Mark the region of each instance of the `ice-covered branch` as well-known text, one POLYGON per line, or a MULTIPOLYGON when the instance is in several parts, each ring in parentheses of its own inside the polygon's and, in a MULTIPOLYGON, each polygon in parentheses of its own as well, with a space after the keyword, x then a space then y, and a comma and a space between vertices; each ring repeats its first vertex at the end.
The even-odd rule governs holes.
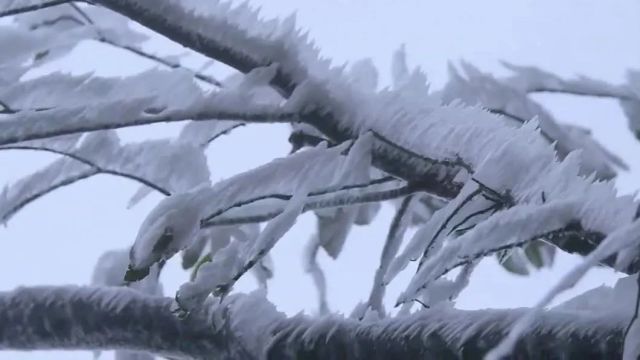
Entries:
MULTIPOLYGON (((303 205, 302 212, 321 209, 336 208, 364 204, 384 201, 398 198, 420 191, 416 188, 411 186, 402 186, 396 188, 366 192, 357 195, 349 194, 333 196, 326 199, 314 200, 312 197, 303 205)), ((258 222, 263 222, 272 219, 282 213, 283 209, 276 209, 266 213, 245 216, 231 217, 226 217, 221 215, 202 222, 203 227, 227 225, 234 225, 258 222)), ((273 197, 283 200, 289 200, 293 197, 290 195, 284 195, 280 197, 273 197)))
POLYGON ((190 319, 179 320, 169 311, 170 299, 150 296, 125 288, 39 287, 18 289, 0 294, 0 348, 30 350, 58 349, 115 350, 132 350, 149 352, 170 357, 210 359, 251 359, 239 344, 229 335, 224 334, 224 328, 215 328, 206 314, 195 314, 190 319))
MULTIPOLYGON (((229 4, 219 3, 198 6, 197 2, 181 3, 173 1, 157 1, 101 0, 96 2, 125 16, 169 38, 206 56, 226 64, 243 72, 248 72, 256 68, 277 64, 276 72, 270 83, 285 97, 289 97, 305 80, 309 80, 312 69, 319 68, 317 76, 334 75, 326 73, 328 62, 319 59, 317 49, 295 27, 294 21, 290 20, 283 23, 267 23, 260 19, 256 12, 243 5, 234 12, 230 11, 229 4), (166 18, 171 13, 171 22, 166 18)), ((420 181, 433 194, 451 198, 459 191, 460 185, 452 181, 458 170, 454 159, 439 159, 422 156, 416 157, 414 152, 407 152, 408 148, 379 138, 373 149, 374 165, 393 175, 409 180, 420 181)), ((305 101, 301 105, 305 110, 301 121, 311 124, 336 143, 355 138, 359 135, 360 130, 343 122, 336 113, 338 105, 334 109, 325 104, 305 101)), ((319 95, 325 100, 329 98, 328 90, 319 88, 319 95)))
MULTIPOLYGON (((594 184, 594 178, 584 178, 580 171, 567 170, 558 162, 554 149, 539 135, 538 122, 531 121, 520 127, 505 126, 505 120, 480 108, 454 102, 446 105, 430 94, 424 74, 417 70, 403 77, 390 89, 374 92, 363 92, 350 85, 341 68, 331 67, 330 63, 319 56, 317 48, 296 30, 292 21, 266 23, 256 12, 245 5, 234 8, 223 2, 198 7, 197 2, 157 1, 100 0, 99 3, 183 45, 244 72, 271 64, 276 67, 276 74, 269 83, 288 99, 286 106, 302 113, 301 121, 311 125, 336 144, 354 138, 366 132, 376 134, 372 148, 373 165, 410 183, 420 184, 423 191, 449 199, 457 198, 470 173, 491 179, 490 185, 501 193, 512 192, 517 204, 530 204, 544 192, 558 191, 558 199, 574 195, 566 189, 580 188, 584 204, 600 203, 608 210, 600 211, 590 205, 585 207, 576 218, 587 231, 597 231, 606 235, 615 229, 610 220, 612 214, 623 215, 616 224, 628 222, 632 203, 615 195, 610 185, 594 184), (561 181, 555 183, 545 180, 548 176, 561 181), (167 13, 172 15, 171 21, 167 21, 167 13)), ((581 241, 576 248, 574 242, 562 242, 564 251, 587 253, 598 245, 581 241)))
MULTIPOLYGON (((210 304, 206 311, 195 312, 187 319, 179 320, 170 311, 171 299, 147 296, 125 288, 33 287, 0 293, 0 348, 23 350, 66 349, 125 349, 149 352, 168 357, 210 359, 252 359, 256 358, 279 359, 377 359, 400 358, 481 359, 500 339, 526 310, 497 310, 465 311, 443 308, 421 311, 412 315, 374 321, 346 319, 336 315, 314 318, 301 315, 289 318, 280 313, 259 294, 229 296, 221 303, 210 304)), ((561 357, 567 359, 621 358, 622 338, 627 318, 556 311, 542 312, 517 343, 512 356, 519 358, 561 357)))
POLYGON ((513 76, 505 80, 523 91, 530 93, 541 92, 562 93, 574 95, 584 96, 605 97, 623 100, 639 100, 638 94, 634 93, 629 87, 621 85, 613 85, 606 82, 583 76, 573 79, 564 79, 556 75, 533 66, 519 66, 505 62, 502 63, 509 69, 514 72, 513 76))
POLYGON ((41 146, 23 145, 16 145, 14 146, 4 146, 0 147, 0 150, 28 150, 48 152, 59 155, 65 156, 89 166, 99 173, 107 174, 125 178, 136 181, 157 191, 166 196, 171 195, 170 191, 159 185, 155 184, 151 181, 139 176, 138 175, 116 170, 103 168, 91 160, 71 152, 67 152, 41 146))
POLYGON ((146 107, 152 105, 147 101, 132 101, 128 104, 120 102, 113 103, 92 104, 91 108, 83 107, 56 109, 36 112, 26 111, 7 116, 0 124, 0 146, 28 140, 40 139, 69 134, 92 131, 121 128, 165 122, 176 122, 188 120, 203 121, 215 119, 226 120, 238 120, 248 122, 283 122, 287 123, 297 121, 299 115, 271 106, 252 106, 247 103, 245 107, 236 109, 208 107, 197 109, 192 109, 161 111, 156 114, 152 113, 154 109, 146 107))

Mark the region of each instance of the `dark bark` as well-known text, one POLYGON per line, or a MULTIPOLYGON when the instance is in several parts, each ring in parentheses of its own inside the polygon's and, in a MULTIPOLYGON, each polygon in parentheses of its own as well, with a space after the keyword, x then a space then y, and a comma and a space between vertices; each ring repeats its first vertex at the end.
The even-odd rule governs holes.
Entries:
MULTIPOLYGON (((265 357, 269 359, 478 359, 499 342, 514 321, 524 314, 527 309, 469 311, 441 308, 427 310, 405 317, 363 322, 334 315, 317 318, 299 315, 288 319, 263 299, 250 295, 232 295, 219 306, 216 300, 210 309, 192 314, 185 320, 178 319, 170 311, 171 299, 147 296, 122 288, 57 287, 33 287, 0 293, 0 349, 37 350, 49 349, 84 350, 111 349, 144 351, 175 358, 216 359, 249 359, 265 357)), ((600 314, 583 314, 549 311, 543 313, 517 344, 512 359, 621 359, 623 331, 627 320, 621 317, 604 317, 600 314)))

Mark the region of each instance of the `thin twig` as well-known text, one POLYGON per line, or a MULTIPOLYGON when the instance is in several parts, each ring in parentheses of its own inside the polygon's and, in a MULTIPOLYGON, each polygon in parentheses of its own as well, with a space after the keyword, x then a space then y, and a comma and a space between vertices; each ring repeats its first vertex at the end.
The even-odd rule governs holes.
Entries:
POLYGON ((95 168, 91 168, 73 177, 63 179, 57 183, 52 183, 49 187, 38 192, 32 194, 15 205, 10 209, 4 213, 1 219, 4 223, 21 209, 25 206, 43 196, 57 189, 74 183, 80 180, 82 180, 98 174, 99 173, 95 168))
POLYGON ((222 88, 223 86, 221 82, 210 76, 185 67, 177 62, 172 62, 164 58, 154 55, 143 50, 129 45, 120 44, 105 36, 96 25, 92 18, 81 8, 75 3, 72 2, 68 4, 85 20, 88 25, 91 25, 98 36, 96 40, 102 43, 125 50, 142 57, 153 61, 173 69, 179 68, 184 69, 192 73, 195 78, 215 86, 222 88))
POLYGON ((406 228, 403 223, 407 221, 406 216, 411 214, 407 212, 414 197, 412 194, 403 199, 392 221, 388 231, 380 258, 380 262, 378 267, 375 272, 373 284, 368 301, 368 305, 371 309, 377 311, 380 315, 382 312, 382 300, 384 296, 385 288, 384 276, 385 276, 389 266, 390 260, 395 256, 399 249, 401 244, 403 235, 406 228))
MULTIPOLYGON (((215 212, 203 219, 203 224, 235 208, 241 207, 262 200, 271 199, 282 200, 286 201, 291 199, 293 195, 287 194, 278 193, 274 194, 263 195, 244 200, 239 201, 215 212)), ((351 184, 340 187, 331 187, 315 191, 309 193, 309 196, 318 196, 346 190, 361 188, 365 188, 369 186, 390 182, 396 180, 394 177, 386 176, 381 178, 375 179, 365 183, 351 184)))
POLYGON ((480 215, 490 212, 495 211, 499 208, 498 204, 494 204, 488 207, 474 212, 468 215, 457 224, 454 226, 452 228, 448 233, 448 235, 449 235, 458 230, 460 226, 462 226, 468 221, 474 217, 480 215))
MULTIPOLYGON (((523 124, 527 123, 527 120, 501 109, 491 108, 487 108, 486 110, 494 114, 501 115, 505 117, 509 118, 523 124)), ((539 131, 542 136, 550 143, 554 143, 556 140, 554 139, 544 131, 540 128, 539 127, 539 131)))
POLYGON ((581 96, 586 96, 606 98, 615 98, 623 100, 638 101, 638 98, 630 95, 620 94, 615 94, 610 92, 582 91, 567 89, 558 89, 542 87, 532 88, 526 91, 532 93, 556 93, 572 95, 581 96))
POLYGON ((212 136, 211 138, 207 139, 206 144, 208 145, 214 141, 218 138, 224 135, 228 134, 233 130, 235 129, 246 125, 246 123, 239 123, 223 131, 212 136))
POLYGON ((170 196, 171 192, 152 182, 139 176, 118 171, 104 168, 98 165, 92 161, 70 152, 67 152, 50 148, 24 145, 18 146, 4 146, 0 147, 0 150, 28 150, 48 152, 67 157, 87 165, 101 173, 127 178, 136 181, 153 189, 161 193, 166 196, 170 196))
POLYGON ((29 12, 40 10, 47 8, 52 7, 71 2, 72 0, 51 0, 53 1, 44 2, 36 4, 14 8, 5 11, 0 13, 0 18, 10 16, 16 15, 29 12))
POLYGON ((17 113, 17 111, 13 109, 7 104, 1 100, 0 101, 0 106, 2 106, 2 110, 0 110, 0 114, 13 114, 17 113))
MULTIPOLYGON (((404 186, 397 188, 367 193, 355 196, 340 197, 332 199, 312 201, 305 204, 302 211, 303 212, 325 208, 330 208, 384 201, 415 193, 416 189, 410 186, 404 186)), ((205 220, 201 221, 201 228, 226 225, 237 225, 251 223, 257 223, 270 220, 282 213, 283 209, 278 209, 267 213, 245 216, 217 219, 205 220)), ((290 199, 290 195, 283 195, 281 200, 286 200, 290 199)))
MULTIPOLYGON (((423 252, 422 257, 420 264, 421 265, 427 257, 429 252, 431 248, 442 231, 447 227, 449 222, 455 217, 462 208, 465 205, 471 201, 478 195, 482 193, 482 191, 479 187, 478 189, 476 189, 463 199, 459 205, 450 213, 432 237, 423 252)), ((417 272, 421 266, 418 266, 417 272)))

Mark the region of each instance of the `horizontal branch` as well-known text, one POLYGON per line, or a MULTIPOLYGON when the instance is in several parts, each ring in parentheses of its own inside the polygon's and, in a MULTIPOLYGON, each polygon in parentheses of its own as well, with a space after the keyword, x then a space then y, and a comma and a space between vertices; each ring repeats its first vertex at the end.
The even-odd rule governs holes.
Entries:
MULTIPOLYGON (((309 201, 305 203, 302 212, 321 209, 333 208, 385 201, 402 197, 413 193, 419 190, 411 186, 402 186, 397 188, 367 192, 360 194, 347 194, 344 196, 335 196, 316 200, 310 196, 309 201)), ((266 213, 254 215, 233 217, 221 217, 222 213, 214 217, 210 217, 201 223, 201 227, 206 227, 226 225, 235 225, 268 221, 274 218, 283 212, 283 209, 276 209, 266 213)), ((279 194, 268 197, 274 199, 287 200, 291 199, 292 195, 286 195, 279 194)))
MULTIPOLYGON (((274 194, 263 195, 237 202, 217 211, 203 219, 205 223, 216 218, 233 209, 243 207, 262 200, 274 199, 279 200, 287 201, 291 199, 293 195, 278 193, 274 194)), ((392 177, 386 176, 369 181, 365 183, 351 184, 335 188, 327 188, 311 192, 307 195, 311 197, 316 197, 353 189, 363 189, 372 186, 395 181, 396 179, 392 177)))
POLYGON ((633 96, 629 94, 625 94, 618 92, 614 92, 602 90, 598 91, 594 90, 579 89, 565 88, 560 87, 556 88, 548 87, 538 87, 529 89, 528 88, 528 92, 533 93, 555 93, 571 95, 582 96, 587 96, 605 98, 610 98, 623 100, 638 101, 638 97, 633 96))
POLYGON ((123 117, 121 118, 105 116, 95 116, 97 112, 103 111, 107 114, 108 107, 117 112, 118 104, 96 104, 96 108, 89 112, 84 112, 82 108, 64 109, 54 109, 35 112, 27 111, 9 115, 0 122, 0 145, 6 145, 29 140, 43 139, 58 136, 84 132, 122 128, 166 122, 177 122, 189 120, 197 121, 220 120, 238 120, 248 122, 273 123, 289 123, 298 121, 298 114, 280 111, 277 107, 267 106, 259 106, 253 109, 249 103, 246 108, 235 111, 208 108, 191 110, 174 110, 162 111, 157 114, 150 113, 152 109, 134 118, 123 117))
MULTIPOLYGON (((516 320, 525 313, 525 309, 466 311, 444 308, 424 310, 412 315, 373 321, 358 321, 333 315, 325 317, 296 316, 288 319, 260 295, 231 295, 219 306, 217 301, 208 309, 193 313, 183 321, 171 314, 172 299, 146 296, 125 288, 57 287, 31 287, 0 293, 0 349, 29 350, 44 350, 48 349, 77 350, 91 349, 143 351, 169 357, 208 359, 398 359, 403 358, 466 359, 481 359, 486 352, 496 345, 516 320)), ((547 311, 542 314, 516 345, 513 357, 519 359, 561 358, 566 359, 615 359, 621 357, 623 332, 627 321, 620 316, 603 316, 547 311)))

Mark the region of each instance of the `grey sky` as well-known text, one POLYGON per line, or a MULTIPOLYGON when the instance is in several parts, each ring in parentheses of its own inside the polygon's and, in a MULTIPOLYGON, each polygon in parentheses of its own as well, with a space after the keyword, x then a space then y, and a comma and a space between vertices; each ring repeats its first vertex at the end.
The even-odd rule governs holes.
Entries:
MULTIPOLYGON (((370 56, 378 66, 383 83, 388 81, 391 53, 405 42, 410 64, 423 67, 436 89, 447 79, 447 61, 464 59, 489 72, 505 75, 499 59, 523 65, 535 65, 563 76, 582 74, 617 83, 622 81, 627 68, 640 68, 640 3, 634 0, 586 1, 523 0, 519 1, 334 0, 316 1, 277 0, 252 0, 253 4, 262 5, 265 16, 285 16, 296 9, 299 25, 308 29, 325 55, 334 59, 337 64, 370 56)), ((0 290, 8 290, 18 285, 63 284, 87 284, 94 262, 103 251, 131 245, 140 222, 160 197, 155 194, 130 211, 125 209, 128 198, 136 190, 137 184, 107 176, 100 176, 55 192, 27 207, 0 231, 0 239, 4 244, 0 257, 0 290)), ((626 194, 640 188, 640 147, 627 130, 621 111, 613 101, 555 95, 537 96, 560 120, 593 128, 596 137, 631 165, 633 171, 621 174, 618 185, 626 194)), ((373 226, 355 230, 337 262, 321 257, 328 279, 330 308, 347 314, 367 294, 392 210, 386 205, 373 226)), ((561 255, 554 269, 539 272, 527 278, 511 276, 502 271, 491 258, 476 270, 471 284, 457 302, 462 309, 531 306, 556 278, 577 262, 576 258, 561 255)), ((208 152, 214 180, 224 178, 288 153, 288 127, 255 125, 240 129, 215 143, 208 152)), ((313 229, 313 216, 305 215, 275 249, 276 279, 270 283, 270 297, 282 311, 293 314, 301 310, 314 312, 316 294, 309 277, 303 271, 300 254, 313 229)), ((83 72, 95 69, 98 74, 113 75, 140 71, 152 64, 132 56, 93 44, 85 44, 59 65, 62 69, 83 72)), ((45 154, 0 152, 0 185, 14 180, 43 166, 54 158, 45 154)), ((0 359, 90 359, 90 352, 18 353, 1 351, 0 359)), ((162 125, 123 131, 129 140, 168 136, 176 131, 177 125, 162 125)), ((609 270, 595 269, 570 294, 575 294, 603 283, 611 284, 618 277, 609 270)), ((162 276, 166 294, 171 295, 187 276, 173 261, 162 276)), ((154 50, 176 52, 183 51, 157 39, 148 46, 154 50)), ((406 283, 406 276, 395 281, 390 288, 387 305, 406 283)), ((247 277, 238 288, 248 291, 254 287, 253 278, 247 277)), ((202 60, 193 55, 189 61, 195 65, 202 60)))

